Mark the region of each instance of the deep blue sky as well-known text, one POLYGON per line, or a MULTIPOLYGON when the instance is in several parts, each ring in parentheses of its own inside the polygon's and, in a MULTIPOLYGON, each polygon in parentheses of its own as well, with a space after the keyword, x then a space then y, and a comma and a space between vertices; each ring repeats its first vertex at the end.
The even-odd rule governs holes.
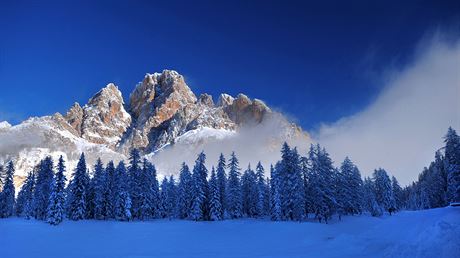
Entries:
POLYGON ((148 72, 174 69, 185 75, 187 82, 197 94, 207 92, 215 96, 222 92, 234 95, 240 92, 265 100, 268 104, 295 117, 304 128, 310 129, 322 122, 331 122, 361 110, 377 96, 383 85, 380 74, 386 70, 404 65, 410 61, 417 43, 428 31, 457 24, 460 19, 460 5, 454 1, 403 1, 375 3, 377 1, 322 1, 322 5, 301 1, 229 1, 225 4, 218 1, 104 1, 38 1, 30 2, 0 0, 0 119, 16 123, 27 117, 64 112, 76 101, 82 104, 108 82, 114 82, 120 87, 126 100, 137 82, 148 72))

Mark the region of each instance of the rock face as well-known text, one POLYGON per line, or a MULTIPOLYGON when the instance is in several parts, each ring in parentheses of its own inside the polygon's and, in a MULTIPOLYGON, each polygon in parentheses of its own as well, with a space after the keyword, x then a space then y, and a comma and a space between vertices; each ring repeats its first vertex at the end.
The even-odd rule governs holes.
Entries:
MULTIPOLYGON (((221 94, 215 104, 210 94, 202 94, 197 98, 185 81, 184 77, 175 71, 165 70, 160 73, 147 74, 130 95, 129 102, 126 107, 121 93, 112 82, 95 94, 83 107, 76 103, 72 106, 64 116, 58 113, 51 116, 29 119, 21 124, 13 127, 6 123, 0 123, 0 144, 0 161, 17 156, 23 167, 30 167, 37 160, 32 160, 27 156, 31 155, 38 159, 50 152, 54 155, 64 154, 71 160, 76 160, 81 152, 97 153, 101 156, 111 159, 122 159, 133 148, 138 148, 145 154, 153 153, 167 145, 173 144, 183 135, 189 132, 189 135, 201 135, 198 130, 217 130, 214 132, 235 132, 242 126, 256 125, 278 113, 273 112, 265 103, 257 99, 252 99, 241 93, 235 98, 227 94, 221 94), (17 140, 11 142, 7 139, 25 136, 29 137, 23 141, 17 140)), ((280 120, 286 129, 285 136, 290 137, 304 132, 298 127, 284 120, 280 120)))
POLYGON ((78 103, 75 103, 67 113, 65 117, 68 124, 76 131, 70 131, 73 133, 93 143, 102 144, 106 145, 111 148, 115 148, 128 128, 131 122, 131 117, 125 110, 122 94, 114 84, 110 83, 105 87, 93 96, 82 109, 78 103))

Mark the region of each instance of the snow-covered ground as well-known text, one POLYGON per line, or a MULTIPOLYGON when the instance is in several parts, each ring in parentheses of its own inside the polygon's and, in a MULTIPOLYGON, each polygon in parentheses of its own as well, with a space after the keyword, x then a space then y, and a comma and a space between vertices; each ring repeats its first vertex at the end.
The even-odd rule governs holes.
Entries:
POLYGON ((111 221, 64 221, 60 226, 51 226, 42 222, 13 218, 0 220, 0 258, 47 257, 162 257, 246 257, 250 258, 261 257, 400 257, 460 257, 460 206, 421 211, 405 211, 392 216, 377 218, 366 216, 344 217, 341 222, 335 221, 328 225, 311 222, 276 222, 246 219, 230 221, 213 222, 171 221, 166 220, 126 223, 111 221))

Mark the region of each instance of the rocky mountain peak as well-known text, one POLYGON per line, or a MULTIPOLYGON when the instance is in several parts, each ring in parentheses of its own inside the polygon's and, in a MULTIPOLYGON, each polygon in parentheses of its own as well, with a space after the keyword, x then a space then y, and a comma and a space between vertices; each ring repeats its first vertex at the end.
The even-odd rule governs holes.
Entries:
POLYGON ((206 93, 199 95, 199 99, 198 102, 209 107, 214 107, 214 102, 211 95, 210 95, 206 93))
POLYGON ((83 117, 84 113, 82 107, 78 104, 80 103, 75 102, 65 115, 65 118, 70 126, 74 129, 74 134, 78 135, 76 136, 81 136, 81 126, 83 119, 83 117))
POLYGON ((218 99, 217 106, 222 107, 226 107, 233 104, 234 98, 231 96, 227 94, 224 93, 220 95, 218 99))

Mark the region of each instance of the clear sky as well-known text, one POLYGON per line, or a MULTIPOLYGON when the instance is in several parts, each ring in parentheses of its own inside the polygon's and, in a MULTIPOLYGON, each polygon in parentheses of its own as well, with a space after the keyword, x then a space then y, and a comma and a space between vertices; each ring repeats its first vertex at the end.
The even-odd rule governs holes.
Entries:
POLYGON ((223 91, 233 95, 241 92, 260 99, 292 116, 306 129, 316 128, 321 122, 332 122, 360 111, 376 99, 383 87, 382 75, 386 70, 404 65, 411 60, 417 44, 426 33, 439 27, 456 30, 460 16, 460 5, 458 1, 372 1, 324 1, 320 4, 306 1, 226 1, 137 1, 33 1, 1 0, 0 8, 0 119, 16 123, 30 116, 38 116, 66 111, 75 101, 84 104, 92 95, 109 82, 114 82, 120 87, 126 100, 136 84, 145 74, 172 68, 183 74, 191 88, 198 94, 206 92, 216 96, 223 91))

